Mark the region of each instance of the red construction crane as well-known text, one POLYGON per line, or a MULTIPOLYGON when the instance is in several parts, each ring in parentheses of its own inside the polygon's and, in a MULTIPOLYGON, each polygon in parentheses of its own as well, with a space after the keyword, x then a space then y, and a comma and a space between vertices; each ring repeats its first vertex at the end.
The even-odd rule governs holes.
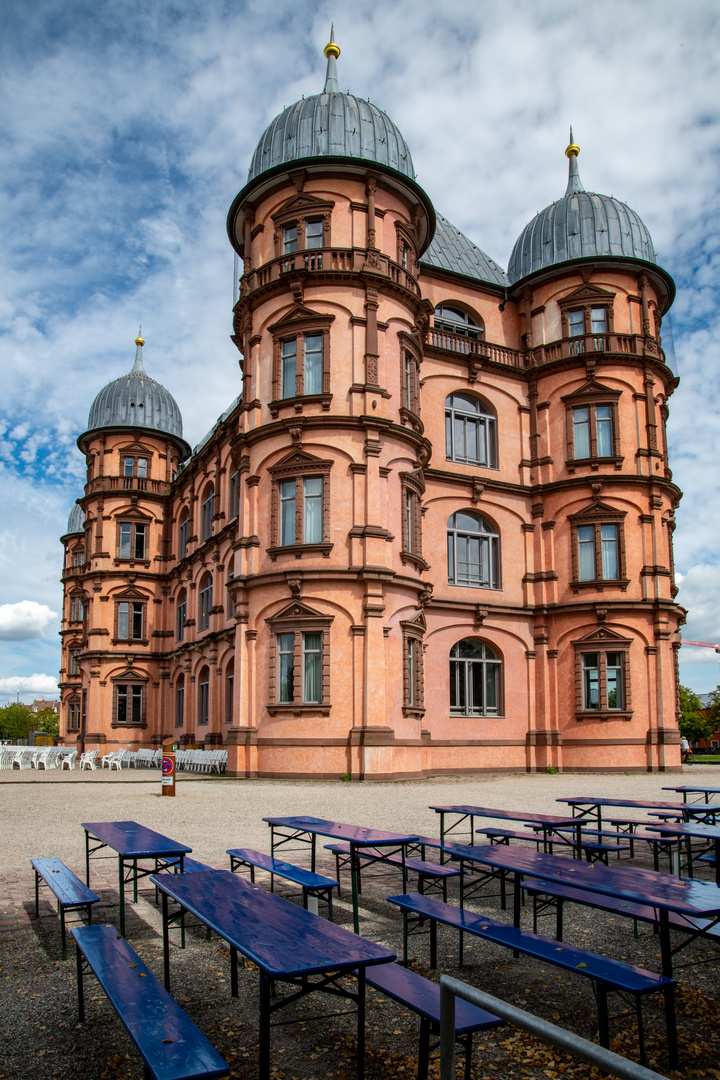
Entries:
POLYGON ((683 639, 681 642, 682 645, 691 645, 701 647, 710 648, 714 649, 718 653, 720 653, 720 644, 716 643, 708 642, 692 641, 683 639))

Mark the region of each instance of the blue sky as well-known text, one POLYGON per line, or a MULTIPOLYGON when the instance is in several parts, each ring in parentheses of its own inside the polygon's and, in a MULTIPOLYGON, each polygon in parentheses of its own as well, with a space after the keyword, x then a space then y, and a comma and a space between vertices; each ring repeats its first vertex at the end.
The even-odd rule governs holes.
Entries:
MULTIPOLYGON (((675 538, 680 600, 688 609, 687 639, 720 641, 720 471, 717 464, 720 425, 719 286, 720 77, 715 55, 720 9, 714 0, 641 0, 579 5, 565 0, 387 0, 383 3, 190 0, 100 3, 71 0, 6 1, 0 16, 0 336, 0 499, 0 702, 19 690, 26 701, 51 690, 59 667, 60 537, 74 499, 82 493, 84 465, 75 443, 97 390, 131 367, 136 329, 142 321, 147 369, 177 397, 189 443, 195 444, 239 391, 238 356, 230 341, 233 259, 224 229, 228 206, 244 182, 254 146, 267 123, 286 105, 322 87, 329 24, 335 22, 341 88, 370 99, 394 118, 411 148, 419 181, 441 212, 505 267, 517 235, 534 213, 565 192, 567 128, 572 121, 584 185, 627 201, 648 224, 661 262, 679 285, 671 322, 681 386, 669 402, 673 476, 684 491, 675 538)), ((712 650, 681 649, 681 680, 702 693, 720 682, 718 659, 712 650)))

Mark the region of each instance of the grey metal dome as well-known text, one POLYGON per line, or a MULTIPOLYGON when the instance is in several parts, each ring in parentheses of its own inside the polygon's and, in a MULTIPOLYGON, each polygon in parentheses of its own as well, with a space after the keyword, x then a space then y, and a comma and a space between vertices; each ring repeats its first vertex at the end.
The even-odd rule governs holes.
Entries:
POLYGON ((603 257, 622 257, 656 263, 656 255, 650 234, 639 216, 627 205, 614 197, 585 191, 580 178, 577 163, 578 147, 573 143, 571 130, 571 143, 566 152, 569 158, 569 178, 565 196, 542 210, 525 228, 516 242, 509 262, 508 275, 511 284, 547 267, 576 259, 603 257))
POLYGON ((145 370, 142 358, 143 339, 139 337, 136 341, 136 356, 134 365, 130 372, 108 384, 98 393, 91 407, 88 420, 88 431, 127 426, 161 431, 182 440, 182 418, 178 405, 172 396, 164 387, 149 376, 145 370))
POLYGON ((432 241, 420 260, 423 264, 501 286, 507 286, 509 282, 504 270, 445 218, 437 213, 436 230, 432 241))
POLYGON ((248 183, 264 172, 282 164, 302 159, 327 156, 367 160, 387 166, 414 180, 414 170, 410 152, 400 131, 387 115, 370 102, 340 91, 337 78, 336 61, 339 49, 332 40, 325 50, 328 62, 324 92, 303 99, 288 107, 272 121, 259 140, 249 169, 248 183))
POLYGON ((76 502, 73 506, 68 519, 68 523, 66 535, 84 534, 85 528, 85 512, 81 505, 76 502))

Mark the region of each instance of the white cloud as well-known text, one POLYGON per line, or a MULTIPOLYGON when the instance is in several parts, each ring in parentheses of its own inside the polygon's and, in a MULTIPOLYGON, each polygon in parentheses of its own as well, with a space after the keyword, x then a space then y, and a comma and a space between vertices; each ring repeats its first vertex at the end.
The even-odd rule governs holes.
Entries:
POLYGON ((9 641, 25 641, 42 637, 46 629, 58 619, 58 614, 45 605, 28 600, 13 604, 0 604, 0 640, 9 641))
POLYGON ((37 673, 30 676, 0 678, 0 696, 14 695, 19 691, 21 695, 26 693, 59 695, 57 680, 52 676, 37 673))

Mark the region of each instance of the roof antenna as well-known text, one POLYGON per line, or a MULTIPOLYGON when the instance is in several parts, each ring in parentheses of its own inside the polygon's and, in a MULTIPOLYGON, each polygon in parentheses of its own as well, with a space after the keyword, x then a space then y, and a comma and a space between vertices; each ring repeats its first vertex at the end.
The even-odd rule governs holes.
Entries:
POLYGON ((330 42, 324 47, 324 54, 328 62, 324 89, 323 93, 339 93, 339 85, 337 77, 337 72, 336 61, 340 54, 341 50, 334 40, 334 25, 331 26, 330 42))
POLYGON ((577 158, 580 152, 579 146, 574 143, 573 136, 572 125, 570 128, 570 141, 565 151, 565 153, 569 160, 569 169, 568 182, 565 194, 566 197, 571 194, 585 191, 579 173, 577 158))

